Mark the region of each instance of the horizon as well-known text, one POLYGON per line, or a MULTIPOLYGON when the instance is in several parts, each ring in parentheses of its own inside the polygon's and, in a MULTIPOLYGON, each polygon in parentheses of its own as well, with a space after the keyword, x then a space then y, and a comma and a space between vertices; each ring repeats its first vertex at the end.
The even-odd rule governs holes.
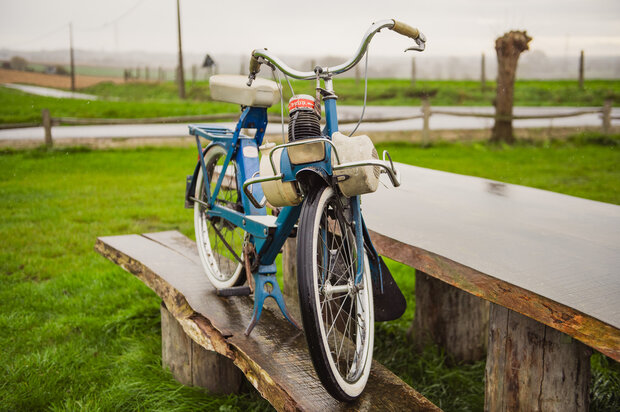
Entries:
MULTIPOLYGON (((385 0, 380 3, 365 0, 331 3, 331 12, 322 9, 305 7, 302 14, 282 0, 268 0, 261 2, 223 2, 214 6, 199 0, 181 0, 182 39, 184 53, 248 55, 255 48, 266 47, 280 55, 304 55, 310 58, 319 55, 348 56, 357 48, 362 35, 371 22, 391 16, 421 29, 428 37, 427 50, 421 55, 436 57, 457 57, 494 55, 494 40, 511 29, 524 29, 534 38, 530 45, 532 51, 541 51, 548 56, 568 57, 585 50, 587 56, 620 56, 620 2, 614 0, 568 1, 540 0, 508 0, 500 2, 489 0, 473 0, 466 3, 446 0, 427 3, 418 11, 412 2, 404 0, 385 0)), ((0 1, 0 49, 31 52, 68 49, 69 38, 68 24, 73 21, 74 49, 126 53, 139 52, 158 53, 177 53, 176 19, 176 2, 172 0, 137 0, 130 3, 120 0, 109 0, 104 4, 92 1, 64 0, 53 2, 38 0, 0 1)), ((386 30, 375 37, 370 49, 370 57, 398 57, 411 41, 386 30)))

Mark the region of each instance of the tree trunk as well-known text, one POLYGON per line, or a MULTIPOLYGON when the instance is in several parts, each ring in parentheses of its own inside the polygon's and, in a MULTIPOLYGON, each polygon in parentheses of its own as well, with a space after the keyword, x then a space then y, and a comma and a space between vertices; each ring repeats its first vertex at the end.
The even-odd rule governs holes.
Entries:
POLYGON ((446 353, 457 362, 474 362, 485 358, 488 333, 489 306, 488 302, 428 275, 420 271, 416 271, 415 293, 416 297, 415 316, 408 333, 413 340, 417 348, 421 350, 427 344, 434 343, 445 349, 446 353))
POLYGON ((485 377, 485 411, 587 411, 589 404, 590 363, 591 349, 567 335, 525 316, 498 305, 491 303, 489 330, 489 343, 485 377))
POLYGON ((500 142, 513 143, 514 139, 512 123, 514 92, 514 85, 518 59, 522 52, 529 49, 528 43, 533 39, 523 31, 511 31, 496 40, 496 48, 498 63, 497 94, 495 102, 496 117, 492 132, 491 142, 500 142))

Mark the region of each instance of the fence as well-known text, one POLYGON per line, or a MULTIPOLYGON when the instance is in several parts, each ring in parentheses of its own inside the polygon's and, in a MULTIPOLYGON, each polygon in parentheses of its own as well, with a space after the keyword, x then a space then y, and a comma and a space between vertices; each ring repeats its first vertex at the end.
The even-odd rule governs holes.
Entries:
MULTIPOLYGON (((117 125, 140 124, 165 124, 235 120, 239 117, 239 113, 214 114, 208 115, 120 119, 90 118, 60 117, 52 117, 48 109, 42 109, 42 122, 32 122, 0 125, 0 129, 32 127, 44 127, 45 145, 53 146, 52 131, 52 126, 62 125, 117 125)), ((492 118, 496 120, 515 120, 563 118, 600 113, 602 122, 602 132, 608 134, 611 130, 611 120, 618 120, 620 117, 611 115, 612 109, 612 100, 606 100, 602 108, 579 110, 573 112, 535 115, 522 115, 502 116, 495 114, 490 114, 470 112, 458 112, 432 109, 428 99, 422 99, 421 114, 412 116, 398 117, 388 117, 365 119, 365 123, 380 123, 416 119, 423 119, 422 137, 423 141, 428 141, 430 136, 430 116, 435 115, 444 115, 462 117, 492 118)), ((276 115, 268 115, 270 122, 280 122, 280 117, 276 115)), ((358 122, 356 120, 346 121, 342 124, 358 122)))

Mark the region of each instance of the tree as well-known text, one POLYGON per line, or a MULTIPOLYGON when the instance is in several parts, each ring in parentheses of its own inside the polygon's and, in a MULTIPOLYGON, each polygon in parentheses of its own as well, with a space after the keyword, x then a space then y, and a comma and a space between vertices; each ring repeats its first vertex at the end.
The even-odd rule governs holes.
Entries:
POLYGON ((499 142, 514 143, 514 139, 512 123, 514 92, 514 84, 518 59, 521 53, 529 49, 528 43, 533 39, 524 31, 511 31, 496 39, 495 47, 498 63, 497 92, 494 104, 496 109, 496 118, 492 131, 491 142, 499 142))
POLYGON ((23 58, 18 56, 15 56, 11 58, 10 63, 12 69, 22 71, 26 69, 28 63, 26 59, 23 58))

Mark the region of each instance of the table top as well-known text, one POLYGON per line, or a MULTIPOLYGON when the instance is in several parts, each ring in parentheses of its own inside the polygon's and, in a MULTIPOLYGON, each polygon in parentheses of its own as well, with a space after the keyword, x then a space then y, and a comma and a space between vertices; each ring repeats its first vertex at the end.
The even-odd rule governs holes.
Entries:
POLYGON ((616 337, 608 344, 615 345, 616 359, 620 354, 620 206, 593 201, 537 189, 401 164, 396 164, 403 178, 400 188, 382 187, 375 193, 363 196, 362 209, 369 228, 378 239, 380 253, 404 262, 476 295, 518 311, 574 336, 592 346, 588 339, 583 339, 581 319, 571 319, 577 323, 569 327, 558 322, 567 311, 570 316, 584 316, 598 331, 585 332, 600 333, 602 328, 616 337), (553 308, 536 308, 529 310, 527 306, 552 304, 553 308))

